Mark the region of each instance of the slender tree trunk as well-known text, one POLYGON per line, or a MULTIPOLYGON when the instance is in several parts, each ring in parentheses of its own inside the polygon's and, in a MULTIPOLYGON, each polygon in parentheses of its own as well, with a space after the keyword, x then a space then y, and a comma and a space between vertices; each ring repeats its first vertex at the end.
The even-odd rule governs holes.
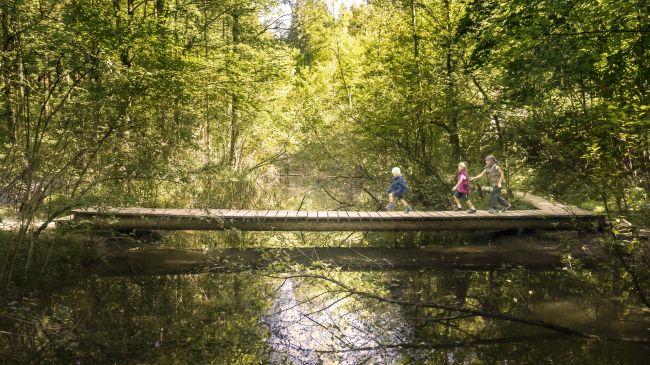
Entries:
POLYGON ((156 17, 159 17, 163 15, 164 13, 165 6, 166 0, 155 0, 155 5, 154 9, 156 17))
MULTIPOLYGON (((133 22, 135 13, 134 0, 127 0, 127 19, 128 33, 130 34, 132 31, 133 22)), ((132 67, 133 55, 133 47, 129 41, 124 52, 124 64, 128 67, 132 67)))
POLYGON ((346 91, 348 102, 348 106, 352 108, 352 98, 351 87, 348 85, 344 70, 341 53, 340 46, 338 41, 337 39, 336 46, 336 55, 338 66, 343 84, 344 87, 346 91))
POLYGON ((446 93, 447 97, 448 122, 449 130, 449 140, 451 148, 451 154, 452 162, 455 166, 455 162, 462 160, 462 150, 460 146, 460 140, 458 132, 458 127, 457 106, 455 105, 454 94, 455 84, 453 78, 453 64, 452 57, 453 35, 453 26, 452 22, 450 0, 445 0, 444 5, 447 19, 446 64, 446 69, 447 89, 446 93))
MULTIPOLYGON (((113 0, 113 7, 115 18, 115 25, 117 30, 120 31, 124 24, 123 24, 125 20, 122 14, 122 0, 113 0)), ((131 67, 133 57, 132 53, 133 53, 132 47, 128 42, 122 49, 120 53, 120 59, 123 65, 127 67, 131 67)), ((131 24, 135 11, 133 0, 127 0, 126 17, 126 21, 127 33, 131 33, 131 24)))
POLYGON ((4 100, 5 105, 4 116, 6 123, 8 142, 13 143, 16 141, 16 120, 17 116, 15 111, 13 93, 13 79, 15 75, 15 69, 13 61, 7 56, 13 52, 15 45, 15 40, 11 30, 11 18, 9 5, 3 3, 0 7, 0 17, 2 36, 2 44, 3 54, 1 62, 1 72, 4 100))
MULTIPOLYGON (((239 122, 238 118, 239 108, 239 99, 237 94, 233 91, 231 98, 231 106, 230 110, 231 114, 230 123, 231 121, 230 130, 231 128, 230 142, 229 157, 228 161, 230 166, 237 166, 237 147, 239 136, 239 122)), ((233 50, 236 54, 238 51, 237 46, 240 40, 240 25, 239 20, 240 14, 236 13, 232 13, 233 18, 232 33, 233 50)))
MULTIPOLYGON (((205 130, 205 140, 204 138, 205 150, 206 155, 205 159, 208 164, 212 160, 211 141, 211 129, 209 112, 210 108, 210 104, 208 88, 206 86, 204 89, 204 98, 205 130)), ((209 25, 208 14, 208 8, 206 4, 204 4, 203 12, 204 18, 203 30, 204 44, 204 54, 205 60, 208 60, 209 52, 209 46, 208 29, 209 25)))
MULTIPOLYGON (((648 66, 648 59, 646 55, 648 43, 648 30, 650 23, 647 16, 647 12, 650 8, 646 0, 638 0, 637 13, 637 18, 640 28, 647 30, 639 34, 640 39, 637 47, 633 47, 636 49, 636 56, 638 68, 636 82, 637 87, 639 91, 641 101, 640 105, 646 105, 650 104, 650 96, 646 88, 648 77, 650 70, 648 66)), ((645 134, 646 138, 642 138, 641 146, 638 147, 637 152, 639 156, 639 174, 641 177, 643 187, 646 193, 646 200, 650 201, 650 138, 648 133, 643 131, 644 127, 640 127, 639 135, 642 136, 645 134)))
POLYGON ((411 18, 413 45, 413 49, 414 57, 417 59, 419 56, 419 40, 417 34, 417 15, 415 3, 415 0, 411 0, 411 18))
MULTIPOLYGON (((418 31, 418 16, 417 12, 416 1, 412 0, 410 4, 411 28, 413 44, 413 59, 415 71, 414 73, 415 81, 411 90, 411 102, 415 119, 415 135, 413 141, 415 151, 422 156, 426 156, 427 138, 425 123, 422 122, 422 118, 423 108, 421 95, 422 93, 422 79, 421 74, 419 38, 418 31)), ((404 144, 407 144, 406 139, 404 144)))
POLYGON ((493 111, 492 118, 494 122, 497 134, 499 149, 502 154, 505 152, 505 144, 502 131, 501 120, 499 114, 497 110, 496 102, 491 99, 476 77, 472 75, 470 75, 474 84, 483 98, 485 102, 493 111))

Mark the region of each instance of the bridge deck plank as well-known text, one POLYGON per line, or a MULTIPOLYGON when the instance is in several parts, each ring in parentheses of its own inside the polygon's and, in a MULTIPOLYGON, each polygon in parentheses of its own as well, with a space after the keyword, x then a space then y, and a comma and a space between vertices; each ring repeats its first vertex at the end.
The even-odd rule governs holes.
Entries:
POLYGON ((348 213, 350 220, 356 220, 360 218, 361 218, 359 212, 353 211, 349 211, 346 213, 348 213))
POLYGON ((299 211, 293 210, 289 211, 288 211, 286 216, 285 219, 285 220, 290 219, 294 219, 298 217, 299 211))
POLYGON ((284 210, 280 210, 276 215, 276 220, 283 220, 288 216, 289 212, 289 211, 284 210))
POLYGON ((477 229, 497 229, 501 227, 548 227, 552 229, 558 225, 569 228, 577 222, 583 225, 594 224, 602 227, 605 217, 582 210, 571 210, 556 206, 545 209, 525 209, 489 214, 487 210, 481 210, 472 215, 464 211, 415 211, 408 213, 400 211, 311 211, 234 209, 142 208, 93 208, 72 210, 74 219, 90 220, 94 224, 111 226, 117 220, 125 227, 159 227, 163 229, 226 229, 232 227, 244 230, 316 230, 399 230, 471 229, 478 227, 477 229), (204 218, 221 218, 216 220, 204 218))
POLYGON ((232 218, 241 218, 245 216, 248 211, 249 210, 236 210, 238 211, 234 211, 230 216, 232 218))
POLYGON ((382 217, 379 213, 380 212, 366 212, 371 219, 372 217, 372 220, 377 220, 381 221, 382 217))
POLYGON ((359 211, 358 213, 360 217, 362 220, 366 220, 370 219, 370 214, 366 211, 359 211))

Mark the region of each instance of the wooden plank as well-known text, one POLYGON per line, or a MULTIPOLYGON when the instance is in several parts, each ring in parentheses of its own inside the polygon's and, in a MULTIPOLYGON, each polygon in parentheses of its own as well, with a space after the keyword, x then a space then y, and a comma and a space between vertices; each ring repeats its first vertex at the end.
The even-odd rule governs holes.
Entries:
POLYGON ((245 213, 242 217, 243 219, 248 220, 252 218, 256 217, 256 213, 258 213, 254 210, 249 210, 245 212, 245 213))
POLYGON ((362 211, 358 212, 359 215, 362 220, 367 220, 371 219, 371 215, 366 211, 362 211))
POLYGON ((260 221, 273 221, 276 213, 275 211, 267 210, 257 210, 256 213, 257 219, 260 221))
MULTIPOLYGON (((231 213, 233 211, 222 209, 210 209, 209 212, 210 216, 214 217, 223 218, 229 215, 230 211, 231 213)), ((186 215, 182 213, 182 210, 174 210, 174 214, 172 216, 178 217, 182 217, 186 215)))
POLYGON ((452 214, 455 212, 453 211, 439 211, 438 213, 442 214, 442 216, 449 217, 453 217, 456 215, 452 214))
POLYGON ((227 213, 224 213, 224 218, 233 218, 241 216, 240 212, 243 212, 240 210, 228 210, 227 213))
POLYGON ((285 210, 282 210, 278 211, 278 214, 276 214, 276 220, 281 220, 287 217, 289 213, 290 212, 285 210))
MULTIPOLYGON (((160 215, 163 216, 170 216, 174 217, 183 216, 187 215, 183 209, 161 208, 163 209, 157 209, 155 213, 160 215)), ((207 212, 202 213, 204 214, 208 214, 215 215, 216 217, 217 213, 216 212, 212 212, 213 210, 208 208, 207 212)))
POLYGON ((317 211, 317 220, 320 221, 322 220, 327 221, 328 219, 327 211, 317 211))
POLYGON ((249 211, 250 210, 239 210, 237 211, 231 215, 231 218, 241 218, 245 216, 249 211))
POLYGON ((411 214, 414 212, 406 213, 401 211, 397 211, 395 212, 391 212, 391 214, 392 218, 397 219, 414 219, 423 218, 419 215, 417 215, 411 214))
POLYGON ((244 230, 314 230, 318 231, 357 230, 375 230, 380 231, 403 230, 442 230, 536 228, 565 229, 578 226, 585 227, 602 226, 605 217, 582 210, 571 211, 559 206, 550 205, 538 200, 535 202, 546 209, 511 210, 490 215, 486 209, 470 215, 465 211, 417 211, 406 213, 401 211, 387 212, 327 211, 301 211, 217 209, 159 208, 130 207, 116 208, 92 208, 71 210, 75 220, 91 220, 98 226, 131 228, 174 229, 213 229, 236 228, 244 230), (230 221, 225 225, 217 219, 203 219, 207 218, 220 218, 230 221))
POLYGON ((298 217, 299 211, 291 210, 289 211, 287 211, 287 215, 285 216, 285 220, 292 219, 294 219, 298 217))
POLYGON ((348 217, 346 213, 345 212, 335 211, 328 211, 328 220, 340 221, 341 220, 348 220, 348 217))
POLYGON ((377 220, 381 221, 382 216, 376 212, 366 212, 371 219, 373 220, 377 220))
POLYGON ((515 216, 519 216, 524 217, 539 215, 539 213, 542 211, 538 210, 518 210, 514 211, 508 211, 503 214, 511 214, 515 216))
POLYGON ((415 217, 427 219, 434 217, 431 213, 433 212, 421 211, 413 211, 409 213, 405 213, 407 214, 415 217))
MULTIPOLYGON (((207 213, 211 216, 219 217, 223 216, 226 211, 227 213, 227 210, 221 209, 209 209, 207 213)), ((179 209, 173 209, 171 213, 176 216, 180 215, 181 210, 179 209)))
POLYGON ((361 217, 359 213, 360 212, 354 211, 349 211, 346 213, 348 213, 350 220, 355 220, 360 218, 361 217))
POLYGON ((395 212, 376 212, 376 213, 382 220, 383 221, 388 221, 394 218, 395 216, 395 212))
POLYGON ((423 212, 418 212, 418 216, 422 217, 421 218, 421 219, 430 220, 440 219, 441 218, 446 217, 446 216, 439 213, 440 212, 428 211, 421 211, 423 212))

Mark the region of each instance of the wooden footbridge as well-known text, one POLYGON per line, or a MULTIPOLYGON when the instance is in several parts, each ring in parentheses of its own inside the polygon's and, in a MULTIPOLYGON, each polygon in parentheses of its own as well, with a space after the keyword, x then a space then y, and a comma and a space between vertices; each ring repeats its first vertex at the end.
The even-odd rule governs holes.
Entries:
POLYGON ((167 230, 224 230, 233 229, 245 231, 436 231, 469 230, 542 229, 567 229, 588 230, 601 228, 605 223, 604 216, 587 211, 555 204, 537 196, 521 193, 515 193, 518 198, 532 205, 538 209, 514 210, 492 214, 483 210, 471 215, 463 211, 415 211, 406 213, 399 211, 391 212, 351 211, 311 211, 223 209, 113 208, 91 208, 72 210, 72 220, 79 223, 86 223, 95 228, 167 230))

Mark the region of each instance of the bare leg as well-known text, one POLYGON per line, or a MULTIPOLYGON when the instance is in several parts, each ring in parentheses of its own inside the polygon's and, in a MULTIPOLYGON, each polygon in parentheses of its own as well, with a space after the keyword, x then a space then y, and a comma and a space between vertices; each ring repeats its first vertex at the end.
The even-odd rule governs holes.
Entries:
POLYGON ((412 209, 404 199, 400 199, 400 202, 404 205, 405 209, 404 211, 407 213, 412 211, 412 209))
POLYGON ((457 197, 452 195, 452 196, 454 200, 456 205, 459 209, 462 208, 461 202, 460 201, 457 197))

